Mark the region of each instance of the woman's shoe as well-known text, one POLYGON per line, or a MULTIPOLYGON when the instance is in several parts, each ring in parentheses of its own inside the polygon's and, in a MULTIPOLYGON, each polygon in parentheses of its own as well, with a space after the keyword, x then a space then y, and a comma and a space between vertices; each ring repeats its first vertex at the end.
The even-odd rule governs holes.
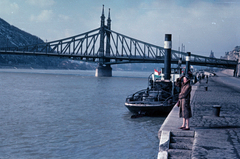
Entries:
POLYGON ((181 130, 190 130, 190 128, 184 128, 181 130))
POLYGON ((177 129, 184 129, 186 127, 180 127, 177 129))

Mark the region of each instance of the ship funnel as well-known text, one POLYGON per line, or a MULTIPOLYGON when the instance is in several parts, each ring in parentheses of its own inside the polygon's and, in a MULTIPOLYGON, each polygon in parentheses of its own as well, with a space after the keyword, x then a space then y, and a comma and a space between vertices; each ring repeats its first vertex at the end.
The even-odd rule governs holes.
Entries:
POLYGON ((173 35, 169 34, 165 34, 165 38, 164 45, 165 52, 164 67, 164 71, 165 69, 164 75, 164 79, 166 80, 170 80, 171 74, 171 51, 172 45, 171 36, 173 35))

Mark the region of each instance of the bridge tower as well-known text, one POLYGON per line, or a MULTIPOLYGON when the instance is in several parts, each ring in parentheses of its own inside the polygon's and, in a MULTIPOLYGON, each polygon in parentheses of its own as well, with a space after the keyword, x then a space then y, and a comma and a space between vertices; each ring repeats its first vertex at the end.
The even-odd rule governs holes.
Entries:
POLYGON ((104 65, 105 62, 110 62, 110 59, 106 59, 105 56, 110 56, 110 32, 106 31, 105 28, 109 29, 110 31, 111 27, 110 10, 109 8, 109 12, 107 22, 107 26, 105 26, 104 6, 103 4, 102 14, 101 17, 101 21, 100 38, 100 47, 98 53, 99 59, 98 68, 97 66, 95 76, 98 77, 111 77, 112 75, 112 70, 111 65, 104 65), (105 37, 105 33, 106 35, 106 52, 104 56, 104 49, 105 37))

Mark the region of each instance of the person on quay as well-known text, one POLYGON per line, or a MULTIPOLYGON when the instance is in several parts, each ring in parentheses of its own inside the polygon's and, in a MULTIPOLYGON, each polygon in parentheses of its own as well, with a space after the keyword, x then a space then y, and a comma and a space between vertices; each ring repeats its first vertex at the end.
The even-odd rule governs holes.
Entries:
POLYGON ((178 77, 176 84, 177 86, 181 88, 181 90, 179 94, 179 98, 178 105, 180 107, 179 112, 179 117, 182 118, 183 118, 183 123, 181 127, 179 127, 179 129, 186 130, 190 130, 189 121, 189 120, 192 116, 191 108, 190 104, 190 100, 191 90, 190 80, 188 76, 183 76, 179 78, 178 77), (183 79, 183 82, 180 81, 183 79))

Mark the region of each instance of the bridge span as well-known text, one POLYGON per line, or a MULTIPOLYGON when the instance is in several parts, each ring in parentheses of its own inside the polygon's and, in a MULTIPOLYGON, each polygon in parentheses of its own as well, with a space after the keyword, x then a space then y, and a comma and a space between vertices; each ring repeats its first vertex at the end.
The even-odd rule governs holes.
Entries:
MULTIPOLYGON (((166 50, 164 47, 157 46, 149 43, 138 40, 111 30, 111 26, 110 9, 108 14, 107 25, 105 23, 104 6, 103 6, 101 18, 101 23, 100 27, 90 31, 71 37, 49 42, 32 45, 29 46, 11 47, 0 48, 0 54, 34 55, 45 56, 53 56, 70 58, 74 60, 80 60, 88 62, 94 62, 99 64, 96 70, 96 76, 112 76, 112 70, 111 65, 115 64, 134 63, 164 63, 165 60, 166 50)), ((191 65, 225 68, 230 69, 234 69, 235 75, 236 77, 240 74, 238 69, 239 65, 238 61, 226 60, 214 58, 206 57, 198 55, 191 54, 189 58, 191 65)), ((182 64, 186 64, 186 58, 188 55, 187 53, 174 50, 171 50, 171 64, 177 64, 181 58, 182 64)))

